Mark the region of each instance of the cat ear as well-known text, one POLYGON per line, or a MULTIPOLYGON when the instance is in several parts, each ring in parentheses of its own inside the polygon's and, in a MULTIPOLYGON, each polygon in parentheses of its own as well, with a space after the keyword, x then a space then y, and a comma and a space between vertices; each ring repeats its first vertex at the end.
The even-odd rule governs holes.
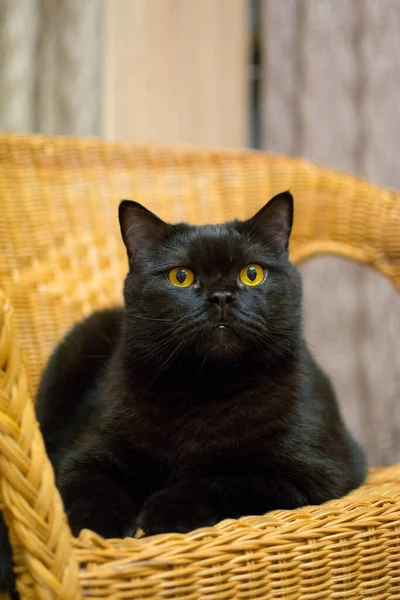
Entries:
POLYGON ((275 196, 262 208, 252 217, 247 222, 252 228, 256 230, 266 237, 278 251, 284 251, 288 249, 289 240, 293 222, 293 199, 292 195, 288 190, 275 196))
POLYGON ((122 237, 127 250, 129 261, 134 261, 139 260, 157 247, 162 240, 167 234, 169 228, 168 224, 140 204, 136 202, 128 200, 123 200, 119 206, 119 219, 122 237))

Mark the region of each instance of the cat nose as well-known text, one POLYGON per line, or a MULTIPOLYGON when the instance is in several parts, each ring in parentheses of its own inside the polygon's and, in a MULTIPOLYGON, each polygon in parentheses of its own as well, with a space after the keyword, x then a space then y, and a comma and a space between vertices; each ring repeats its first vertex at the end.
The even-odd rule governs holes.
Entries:
POLYGON ((214 291, 209 295, 208 300, 213 303, 217 304, 221 307, 225 307, 228 304, 233 302, 234 301, 234 297, 232 293, 233 292, 225 291, 214 291))

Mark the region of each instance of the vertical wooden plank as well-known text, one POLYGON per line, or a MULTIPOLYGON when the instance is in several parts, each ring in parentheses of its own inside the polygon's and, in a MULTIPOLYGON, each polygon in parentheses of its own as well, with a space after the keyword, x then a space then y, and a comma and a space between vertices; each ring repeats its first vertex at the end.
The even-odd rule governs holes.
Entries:
POLYGON ((360 108, 363 143, 360 167, 363 174, 380 184, 400 189, 400 173, 398 156, 400 135, 400 120, 399 116, 400 96, 400 2, 395 0, 360 2, 360 20, 362 29, 361 44, 361 61, 363 80, 363 90, 360 108))
POLYGON ((300 72, 297 60, 296 49, 298 41, 299 5, 298 0, 262 0, 261 7, 262 51, 262 106, 261 110, 262 134, 262 148, 269 150, 290 155, 295 154, 298 150, 297 145, 299 120, 298 109, 299 76, 300 72))
MULTIPOLYGON (((359 2, 361 31, 360 42, 360 66, 362 73, 362 92, 360 96, 360 148, 359 167, 362 174, 382 185, 400 188, 400 171, 397 158, 400 135, 399 103, 400 93, 400 3, 396 0, 359 2)), ((364 373, 365 399, 370 417, 370 431, 373 436, 380 463, 400 461, 400 362, 398 357, 400 333, 400 299, 395 290, 364 273, 360 286, 360 312, 360 327, 367 328, 359 349, 363 362, 366 366, 364 373)))
POLYGON ((356 166, 356 154, 358 147, 358 108, 359 68, 355 51, 358 29, 358 3, 345 0, 302 0, 302 36, 297 51, 303 64, 302 69, 303 81, 298 99, 302 122, 302 130, 301 151, 304 156, 340 169, 354 170, 356 166))
POLYGON ((248 50, 248 6, 246 0, 161 0, 154 2, 143 0, 106 0, 105 35, 105 62, 103 76, 103 131, 107 137, 133 140, 167 142, 186 142, 210 145, 247 146, 248 128, 247 54, 248 50))
POLYGON ((101 24, 103 0, 59 0, 55 3, 51 0, 42 0, 40 41, 39 50, 39 68, 37 86, 37 130, 44 133, 71 135, 94 135, 100 133, 100 100, 101 96, 100 75, 101 54, 102 54, 101 24))
MULTIPOLYGON (((266 51, 264 65, 267 88, 263 108, 264 144, 268 149, 288 153, 295 152, 305 157, 337 168, 361 172, 383 184, 399 185, 400 172, 395 167, 395 140, 399 138, 400 123, 396 115, 399 93, 398 41, 400 37, 399 20, 400 3, 394 1, 301 0, 277 2, 264 0, 264 31, 266 51)), ((305 332, 320 363, 332 378, 347 423, 366 448, 372 465, 400 461, 399 371, 396 346, 400 333, 399 298, 388 282, 372 272, 337 258, 318 258, 301 267, 305 290, 305 332)))
POLYGON ((36 51, 38 24, 38 0, 0 0, 0 83, 1 87, 0 100, 0 129, 4 131, 17 132, 34 132, 35 120, 35 81, 37 74, 36 51))

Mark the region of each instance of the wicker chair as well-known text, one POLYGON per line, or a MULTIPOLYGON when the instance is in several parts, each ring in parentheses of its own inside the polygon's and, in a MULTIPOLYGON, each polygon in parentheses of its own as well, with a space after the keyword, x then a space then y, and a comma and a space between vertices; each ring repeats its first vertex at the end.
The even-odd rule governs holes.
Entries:
POLYGON ((91 598, 244 600, 257 598, 285 600, 400 599, 400 466, 373 470, 366 485, 343 498, 321 506, 225 521, 216 526, 184 535, 172 534, 138 539, 106 540, 87 530, 76 540, 71 535, 31 403, 40 373, 51 350, 70 324, 94 309, 119 302, 127 263, 117 224, 117 204, 122 197, 134 198, 169 220, 186 219, 195 223, 222 221, 234 216, 247 217, 276 192, 289 188, 294 192, 297 213, 290 253, 295 263, 318 253, 335 253, 365 263, 385 274, 400 290, 400 195, 354 178, 298 160, 253 152, 213 151, 113 144, 102 141, 1 135, 0 148, 0 501, 12 542, 20 598, 65 599, 91 598))

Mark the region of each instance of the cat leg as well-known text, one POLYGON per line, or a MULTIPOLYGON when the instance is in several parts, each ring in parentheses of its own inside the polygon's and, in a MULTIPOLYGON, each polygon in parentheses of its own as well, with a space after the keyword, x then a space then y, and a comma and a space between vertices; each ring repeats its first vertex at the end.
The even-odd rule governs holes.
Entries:
POLYGON ((74 535, 78 535, 81 530, 85 528, 92 530, 106 538, 119 538, 131 536, 135 529, 134 523, 138 511, 131 497, 123 485, 119 473, 111 468, 105 457, 87 455, 69 462, 68 469, 63 469, 59 480, 58 485, 65 507, 71 529, 74 535))
POLYGON ((139 515, 137 522, 138 527, 148 535, 171 532, 179 532, 183 533, 200 527, 211 526, 226 518, 237 518, 247 515, 259 515, 275 509, 295 509, 308 503, 293 483, 277 476, 270 480, 262 476, 253 475, 249 476, 243 476, 235 477, 213 477, 196 480, 191 479, 183 481, 152 496, 144 505, 139 515))
POLYGON ((119 450, 120 460, 113 451, 109 450, 105 442, 95 438, 82 445, 65 458, 57 483, 64 502, 72 531, 76 535, 84 528, 88 528, 107 538, 132 536, 136 530, 136 519, 143 504, 148 498, 163 486, 160 463, 143 452, 119 450))

